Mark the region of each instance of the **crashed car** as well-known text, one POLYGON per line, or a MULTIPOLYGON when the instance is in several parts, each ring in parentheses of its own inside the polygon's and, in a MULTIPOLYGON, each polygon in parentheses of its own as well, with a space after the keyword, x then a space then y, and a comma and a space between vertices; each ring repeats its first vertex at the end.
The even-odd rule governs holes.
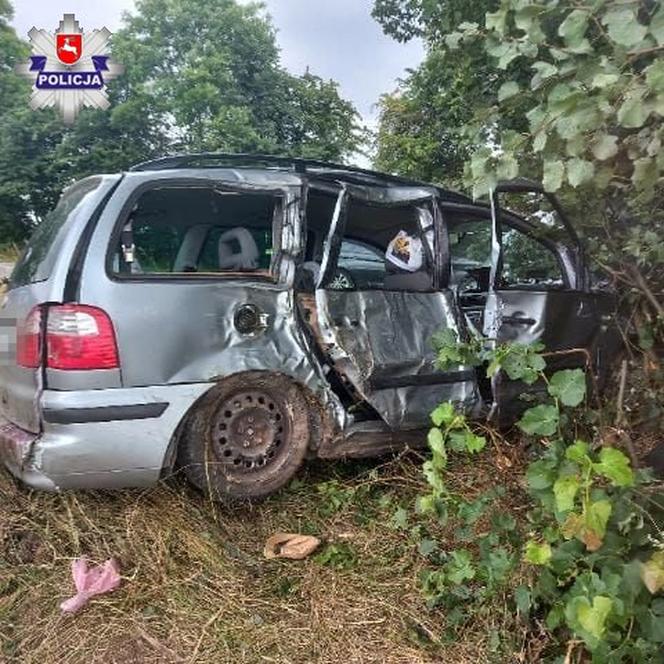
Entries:
POLYGON ((438 368, 431 337, 448 328, 462 339, 476 331, 498 341, 542 342, 553 354, 549 368, 591 365, 600 384, 615 348, 615 298, 604 289, 593 290, 580 239, 556 202, 531 183, 518 180, 498 186, 487 204, 435 186, 361 169, 313 161, 256 156, 201 154, 162 158, 141 164, 125 173, 87 177, 66 189, 54 211, 38 227, 12 274, 2 307, 5 356, 0 369, 0 457, 11 472, 34 489, 146 487, 180 469, 193 484, 220 497, 244 499, 265 496, 286 484, 307 457, 338 458, 370 456, 422 444, 432 408, 447 399, 472 416, 490 410, 505 422, 518 411, 521 392, 537 390, 499 375, 489 384, 475 367, 438 368), (518 202, 509 212, 506 203, 510 196, 518 202))

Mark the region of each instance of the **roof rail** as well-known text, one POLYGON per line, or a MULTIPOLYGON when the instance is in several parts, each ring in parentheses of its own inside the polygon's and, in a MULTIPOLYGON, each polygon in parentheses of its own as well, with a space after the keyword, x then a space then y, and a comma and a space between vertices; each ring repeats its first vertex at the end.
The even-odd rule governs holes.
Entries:
POLYGON ((232 167, 257 167, 288 168, 297 173, 306 173, 319 174, 327 172, 353 174, 366 178, 384 181, 404 186, 432 186, 444 193, 447 200, 469 201, 468 197, 463 194, 443 189, 434 185, 394 175, 353 166, 339 164, 321 160, 260 154, 204 152, 198 153, 173 155, 143 162, 133 166, 128 170, 135 171, 162 170, 184 168, 210 168, 227 166, 232 167))

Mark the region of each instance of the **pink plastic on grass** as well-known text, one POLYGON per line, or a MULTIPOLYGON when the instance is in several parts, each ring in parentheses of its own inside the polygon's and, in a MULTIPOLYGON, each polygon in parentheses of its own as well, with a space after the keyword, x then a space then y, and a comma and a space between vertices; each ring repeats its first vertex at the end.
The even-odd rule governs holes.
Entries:
POLYGON ((77 594, 60 605, 61 610, 66 613, 77 613, 93 596, 110 592, 120 585, 119 565, 113 558, 100 565, 89 569, 86 558, 80 558, 72 562, 72 575, 77 590, 77 594))

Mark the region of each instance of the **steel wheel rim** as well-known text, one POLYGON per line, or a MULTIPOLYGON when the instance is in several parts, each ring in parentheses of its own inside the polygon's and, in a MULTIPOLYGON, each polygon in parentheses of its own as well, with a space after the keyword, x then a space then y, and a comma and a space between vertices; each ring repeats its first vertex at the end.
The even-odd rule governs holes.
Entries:
POLYGON ((246 475, 268 467, 276 461, 285 448, 291 429, 290 420, 283 403, 268 392, 254 389, 239 392, 223 402, 216 413, 212 425, 212 449, 216 462, 221 464, 228 473, 246 475))

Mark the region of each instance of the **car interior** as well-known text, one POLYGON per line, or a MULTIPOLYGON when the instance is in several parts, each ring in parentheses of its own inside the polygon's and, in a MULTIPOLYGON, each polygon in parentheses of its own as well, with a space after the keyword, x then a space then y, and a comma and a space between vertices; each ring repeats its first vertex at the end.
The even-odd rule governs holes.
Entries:
MULTIPOLYGON (((113 272, 119 275, 208 274, 247 272, 269 274, 274 249, 273 224, 277 200, 273 195, 222 191, 209 187, 169 187, 149 189, 140 196, 127 219, 113 255, 113 272)), ((426 291, 432 289, 432 232, 425 238, 420 230, 422 209, 413 204, 380 205, 352 199, 349 206, 335 273, 324 287, 337 290, 399 290, 426 291), (400 231, 422 239, 424 258, 421 268, 415 272, 396 269, 385 257, 388 246, 400 231)), ((487 293, 491 261, 491 223, 488 216, 463 212, 446 212, 444 217, 448 230, 451 259, 450 283, 462 297, 487 293)), ((508 222, 503 221, 503 266, 498 287, 528 289, 565 287, 564 274, 556 252, 542 240, 508 222)), ((322 259, 337 199, 336 193, 312 188, 307 199, 305 256, 296 276, 296 290, 312 293, 319 278, 322 259)))
MULTIPOLYGON (((349 206, 335 274, 325 287, 336 290, 431 290, 433 286, 431 250, 425 250, 422 266, 416 273, 395 269, 385 258, 388 246, 401 230, 414 237, 421 236, 418 217, 420 211, 415 205, 377 205, 352 199, 349 206)), ((323 255, 337 198, 334 194, 313 189, 309 194, 307 204, 307 237, 303 273, 298 283, 298 290, 312 293, 318 278, 323 255)))
POLYGON ((131 211, 117 244, 113 259, 113 272, 122 275, 156 275, 189 273, 210 274, 242 272, 270 273, 273 251, 273 221, 277 200, 274 196, 265 194, 250 194, 222 191, 208 187, 190 188, 172 187, 150 189, 141 195, 131 211), (128 248, 134 249, 128 256, 128 248))

